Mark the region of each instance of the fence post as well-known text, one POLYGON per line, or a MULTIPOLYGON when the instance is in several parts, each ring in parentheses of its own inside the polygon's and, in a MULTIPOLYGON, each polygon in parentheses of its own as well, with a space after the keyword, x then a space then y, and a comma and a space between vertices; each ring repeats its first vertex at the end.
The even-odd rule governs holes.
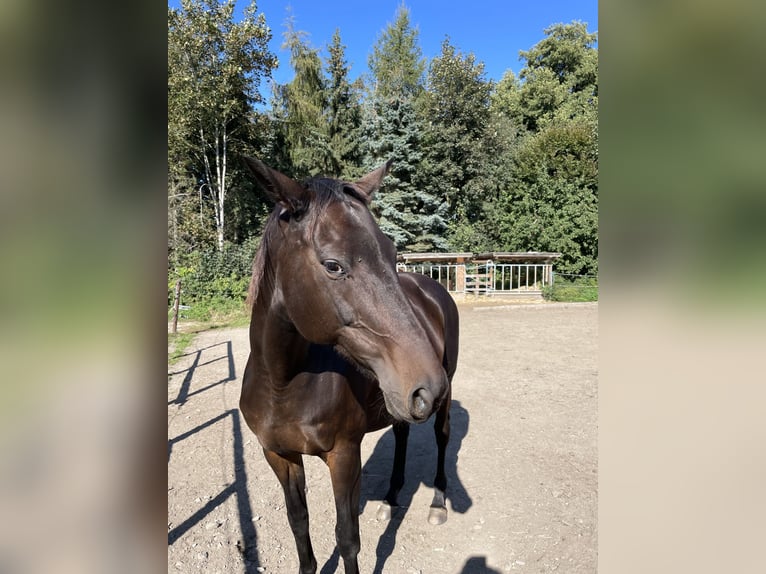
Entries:
POLYGON ((461 293, 466 293, 466 263, 461 263, 456 266, 456 284, 455 288, 456 292, 461 293))
POLYGON ((173 313, 172 328, 172 333, 177 333, 177 326, 179 310, 180 299, 181 283, 180 278, 176 283, 174 293, 173 313))

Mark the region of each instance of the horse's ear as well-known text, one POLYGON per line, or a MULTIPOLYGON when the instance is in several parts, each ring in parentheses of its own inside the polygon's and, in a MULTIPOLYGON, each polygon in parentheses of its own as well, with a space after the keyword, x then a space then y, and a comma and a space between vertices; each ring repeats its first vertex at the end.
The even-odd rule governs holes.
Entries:
POLYGON ((393 162, 390 158, 385 164, 364 176, 354 183, 355 187, 361 191, 365 196, 368 204, 372 199, 374 194, 380 186, 384 178, 388 173, 393 162))
POLYGON ((291 178, 269 167, 259 160, 253 157, 243 156, 244 161, 247 166, 253 175, 257 183, 264 189, 271 200, 280 204, 291 213, 295 213, 305 207, 305 201, 306 191, 303 186, 291 178))

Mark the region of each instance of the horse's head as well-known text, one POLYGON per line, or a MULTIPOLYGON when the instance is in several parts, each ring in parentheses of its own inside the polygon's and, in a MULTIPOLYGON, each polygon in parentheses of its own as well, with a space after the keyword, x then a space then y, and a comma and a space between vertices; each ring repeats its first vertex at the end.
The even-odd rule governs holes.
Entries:
POLYGON ((278 205, 272 218, 273 232, 267 237, 270 263, 273 273, 271 304, 291 322, 302 337, 312 343, 332 345, 360 367, 372 373, 379 383, 388 411, 398 420, 421 422, 427 419, 448 392, 448 381, 440 359, 401 285, 396 270, 396 250, 393 242, 382 233, 369 211, 369 203, 389 168, 390 162, 353 183, 315 177, 302 184, 252 158, 245 159, 256 179, 278 205))

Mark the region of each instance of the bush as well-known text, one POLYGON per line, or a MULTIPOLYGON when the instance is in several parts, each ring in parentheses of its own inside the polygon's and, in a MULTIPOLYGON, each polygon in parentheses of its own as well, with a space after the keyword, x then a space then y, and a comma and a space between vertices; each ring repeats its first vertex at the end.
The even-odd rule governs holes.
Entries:
POLYGON ((191 306, 181 314, 185 318, 203 321, 209 321, 217 315, 226 315, 243 312, 251 275, 252 262, 259 242, 259 238, 252 238, 238 245, 226 244, 222 253, 213 248, 190 252, 180 257, 177 266, 168 270, 168 298, 169 316, 172 312, 175 284, 179 278, 182 283, 181 304, 191 306))
POLYGON ((597 278, 581 277, 577 277, 572 280, 556 275, 555 280, 553 285, 544 287, 542 291, 543 296, 546 300, 564 302, 589 302, 598 300, 598 285, 597 278))

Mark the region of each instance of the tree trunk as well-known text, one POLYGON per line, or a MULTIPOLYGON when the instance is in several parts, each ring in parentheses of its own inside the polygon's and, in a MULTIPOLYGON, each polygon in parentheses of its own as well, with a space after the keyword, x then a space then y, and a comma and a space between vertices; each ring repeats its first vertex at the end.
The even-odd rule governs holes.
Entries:
POLYGON ((216 221, 217 228, 218 248, 219 252, 223 252, 224 242, 224 237, 225 215, 224 207, 226 191, 226 147, 227 139, 225 125, 221 135, 218 126, 216 126, 215 145, 215 150, 217 194, 216 221))

